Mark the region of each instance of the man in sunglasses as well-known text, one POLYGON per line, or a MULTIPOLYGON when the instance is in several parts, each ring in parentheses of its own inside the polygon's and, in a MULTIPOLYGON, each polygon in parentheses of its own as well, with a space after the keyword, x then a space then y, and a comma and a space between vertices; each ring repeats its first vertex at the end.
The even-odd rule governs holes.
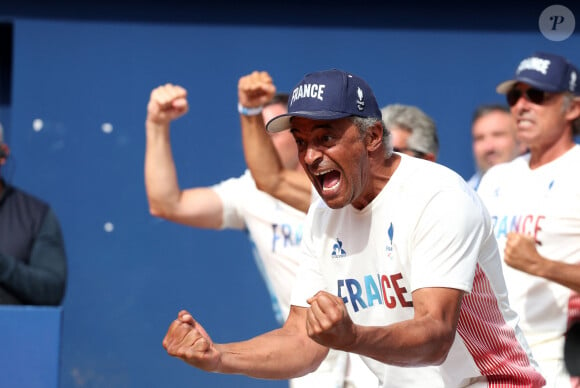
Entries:
POLYGON ((391 139, 394 151, 435 162, 437 158, 439 149, 439 143, 436 126, 432 118, 427 115, 418 107, 398 104, 392 104, 384 107, 381 110, 383 121, 391 134, 391 139))
POLYGON ((580 162, 580 146, 575 143, 573 136, 580 133, 580 71, 564 57, 547 53, 537 53, 519 63, 514 79, 499 84, 497 91, 505 95, 517 125, 517 135, 530 151, 508 163, 493 166, 484 176, 478 190, 491 215, 498 244, 503 255, 504 270, 511 306, 520 314, 520 324, 547 381, 547 387, 567 387, 574 386, 565 368, 563 353, 566 330, 580 313, 580 187, 578 169, 580 162))

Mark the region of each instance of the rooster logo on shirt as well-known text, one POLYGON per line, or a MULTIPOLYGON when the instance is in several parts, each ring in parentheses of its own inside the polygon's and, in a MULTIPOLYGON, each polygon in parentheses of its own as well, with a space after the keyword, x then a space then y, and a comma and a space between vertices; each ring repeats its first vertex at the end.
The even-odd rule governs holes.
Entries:
POLYGON ((332 258, 338 258, 346 256, 346 252, 342 247, 342 241, 338 238, 336 238, 336 242, 333 246, 332 253, 332 258))

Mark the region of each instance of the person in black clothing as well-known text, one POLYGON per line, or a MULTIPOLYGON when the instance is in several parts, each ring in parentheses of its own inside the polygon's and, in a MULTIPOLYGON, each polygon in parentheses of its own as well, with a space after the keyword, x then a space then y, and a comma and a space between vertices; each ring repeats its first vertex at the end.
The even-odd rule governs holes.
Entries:
MULTIPOLYGON (((0 304, 21 305, 61 305, 65 293, 67 265, 63 238, 59 222, 54 212, 47 203, 7 183, 4 179, 0 178, 0 304)), ((8 145, 3 142, 2 128, 0 126, 0 167, 5 163, 10 151, 8 145)))
POLYGON ((580 378, 580 321, 577 321, 571 325, 567 331, 564 346, 564 360, 566 368, 571 377, 580 378))

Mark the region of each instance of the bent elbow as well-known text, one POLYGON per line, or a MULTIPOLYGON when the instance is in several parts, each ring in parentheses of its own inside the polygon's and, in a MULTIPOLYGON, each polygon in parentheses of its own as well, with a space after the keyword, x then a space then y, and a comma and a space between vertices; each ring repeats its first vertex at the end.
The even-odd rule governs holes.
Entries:
POLYGON ((429 364, 434 366, 438 366, 444 363, 449 353, 449 349, 446 351, 442 352, 438 352, 432 355, 431 359, 429 363, 429 364))
POLYGON ((154 216, 155 217, 162 217, 163 214, 161 210, 153 206, 149 206, 149 211, 150 215, 154 216))
POLYGON ((301 377, 310 373, 315 372, 322 363, 326 357, 328 353, 328 349, 323 350, 318 350, 310 352, 304 352, 310 355, 304 357, 304 359, 308 360, 304 369, 302 369, 297 373, 294 374, 293 378, 301 377))
POLYGON ((150 201, 149 204, 149 211, 150 215, 154 216, 154 217, 167 219, 171 217, 171 212, 167 207, 157 203, 150 201))
POLYGON ((255 179, 256 188, 261 191, 271 195, 273 195, 276 189, 276 183, 272 181, 268 180, 259 180, 255 179))
POLYGON ((452 346, 454 339, 454 335, 452 334, 446 338, 439 341, 432 347, 432 350, 427 357, 426 363, 430 365, 438 366, 444 363, 446 360, 452 346))

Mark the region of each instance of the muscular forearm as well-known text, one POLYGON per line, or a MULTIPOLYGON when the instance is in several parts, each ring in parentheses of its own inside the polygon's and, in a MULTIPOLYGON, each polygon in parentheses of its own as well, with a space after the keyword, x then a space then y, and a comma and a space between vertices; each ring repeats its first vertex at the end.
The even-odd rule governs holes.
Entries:
POLYGON ((575 291, 580 292, 580 265, 569 264, 542 256, 538 250, 537 243, 534 239, 526 235, 512 232, 507 235, 506 244, 504 250, 504 261, 509 266, 534 276, 542 277, 548 280, 558 283, 575 291))
POLYGON ((164 216, 174 213, 174 209, 177 205, 179 201, 180 193, 177 176, 170 143, 169 124, 159 124, 146 120, 146 127, 145 177, 145 183, 147 196, 151 213, 157 216, 164 216))
POLYGON ((580 266, 571 264, 564 263, 552 260, 542 257, 541 264, 534 269, 534 275, 543 277, 549 280, 569 288, 574 291, 580 293, 580 266))
POLYGON ((357 326, 357 341, 345 350, 367 356, 387 364, 399 366, 409 366, 414 367, 441 364, 445 359, 453 341, 455 331, 440 321, 434 320, 428 317, 405 321, 384 327, 366 326, 357 326))
POLYGON ((306 336, 302 336, 299 340, 292 334, 281 328, 243 342, 216 345, 221 354, 221 360, 218 372, 232 374, 244 374, 255 378, 276 379, 288 379, 304 375, 313 371, 319 366, 327 353, 328 349, 317 344, 306 336))
POLYGON ((454 340, 460 309, 463 291, 449 288, 422 288, 413 292, 413 300, 414 318, 385 326, 364 326, 354 325, 354 337, 342 350, 356 353, 367 356, 387 364, 401 366, 415 366, 438 365, 445 360, 454 340))
POLYGON ((255 180, 257 188, 298 209, 306 212, 310 204, 311 196, 311 185, 306 175, 299 171, 286 169, 283 165, 271 139, 265 129, 261 115, 253 116, 247 116, 241 115, 242 138, 247 166, 255 180))
POLYGON ((258 188, 271 194, 279 180, 280 175, 283 170, 283 166, 278 154, 270 138, 265 129, 262 116, 260 115, 250 116, 240 115, 241 126, 242 130, 242 139, 246 163, 248 168, 252 174, 258 188))
POLYGON ((222 344, 214 343, 203 327, 185 310, 180 311, 176 320, 171 323, 162 344, 169 354, 179 358, 191 365, 206 371, 233 374, 242 374, 258 378, 273 379, 286 379, 306 374, 316 369, 320 364, 328 352, 328 348, 320 345, 309 338, 307 334, 305 325, 306 309, 292 306, 289 316, 283 327, 263 334, 245 341, 222 344))

